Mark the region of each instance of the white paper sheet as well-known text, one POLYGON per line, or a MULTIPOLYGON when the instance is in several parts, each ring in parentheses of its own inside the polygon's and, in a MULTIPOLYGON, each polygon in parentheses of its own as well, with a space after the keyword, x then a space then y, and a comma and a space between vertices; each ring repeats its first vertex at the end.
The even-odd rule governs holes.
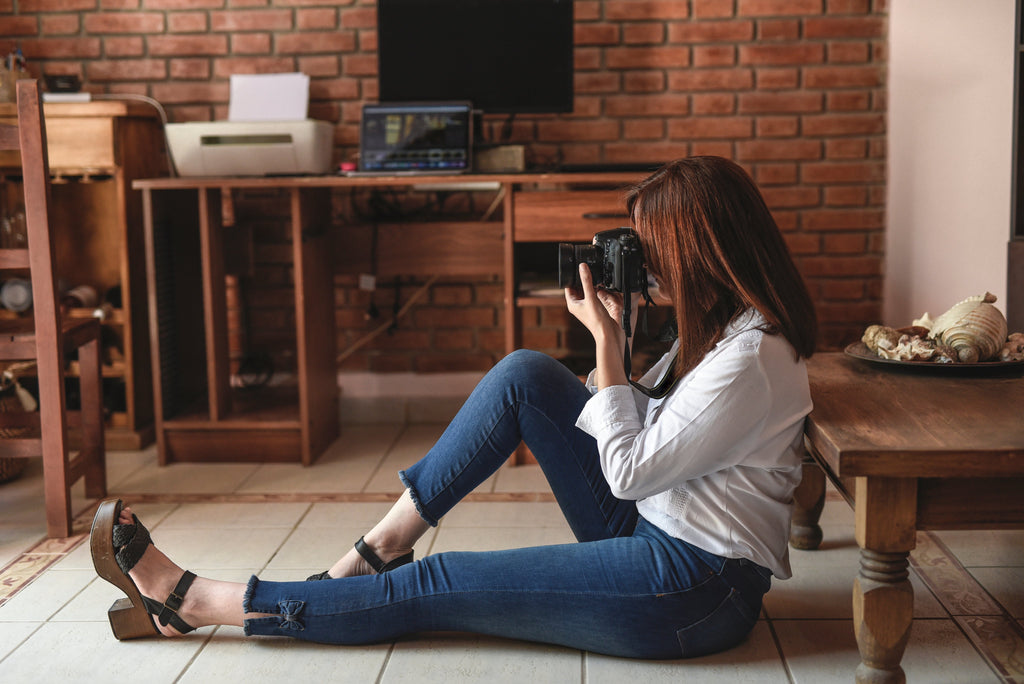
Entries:
POLYGON ((278 74, 243 74, 231 75, 230 82, 229 121, 287 121, 302 120, 307 119, 309 95, 309 77, 301 73, 280 73, 278 74))

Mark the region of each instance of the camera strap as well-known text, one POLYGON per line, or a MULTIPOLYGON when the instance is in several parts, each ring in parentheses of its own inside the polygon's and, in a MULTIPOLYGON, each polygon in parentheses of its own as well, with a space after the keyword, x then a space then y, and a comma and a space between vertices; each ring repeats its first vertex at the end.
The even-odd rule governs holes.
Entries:
MULTIPOLYGON (((622 325, 626 335, 623 364, 627 380, 632 387, 651 398, 660 399, 666 396, 677 383, 678 379, 674 361, 668 371, 654 388, 649 388, 631 379, 631 354, 630 341, 633 336, 631 328, 631 313, 632 299, 628 286, 623 298, 623 310, 622 325)), ((641 325, 645 333, 648 334, 648 311, 653 302, 645 286, 641 293, 644 300, 641 325)))

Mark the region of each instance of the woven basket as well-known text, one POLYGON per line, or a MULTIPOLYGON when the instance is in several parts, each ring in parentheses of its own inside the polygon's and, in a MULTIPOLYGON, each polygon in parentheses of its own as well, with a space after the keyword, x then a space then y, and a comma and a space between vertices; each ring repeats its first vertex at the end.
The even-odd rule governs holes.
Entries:
MULTIPOLYGON (((8 413, 23 412, 27 410, 19 394, 20 387, 17 381, 17 375, 34 367, 34 362, 27 362, 9 366, 0 377, 0 413, 8 413)), ((12 458, 0 457, 0 483, 15 479, 21 475, 28 463, 28 458, 12 458)), ((0 427, 0 439, 11 439, 21 437, 29 431, 27 427, 0 427)))

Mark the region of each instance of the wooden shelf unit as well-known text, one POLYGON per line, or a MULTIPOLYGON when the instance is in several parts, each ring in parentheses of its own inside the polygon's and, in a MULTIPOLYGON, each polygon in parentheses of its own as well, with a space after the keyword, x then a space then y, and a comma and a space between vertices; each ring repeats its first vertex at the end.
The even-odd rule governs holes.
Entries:
MULTIPOLYGON (((551 243, 551 268, 556 266, 554 245, 562 241, 589 242, 595 232, 628 224, 623 202, 624 188, 642 178, 640 173, 579 173, 571 174, 502 174, 418 177, 159 178, 135 181, 143 196, 154 382, 156 438, 162 463, 177 461, 298 461, 309 466, 339 433, 332 266, 325 243, 330 225, 330 193, 377 187, 401 191, 423 184, 471 187, 482 182, 503 191, 502 239, 492 239, 489 225, 432 224, 423 241, 401 248, 389 268, 422 269, 422 252, 440 252, 429 264, 435 273, 453 274, 495 268, 503 276, 505 343, 509 352, 521 343, 516 311, 524 306, 565 305, 561 297, 519 296, 515 247, 522 243, 551 243), (278 190, 289 205, 295 284, 297 374, 290 387, 237 391, 230 387, 226 310, 222 204, 233 190, 278 190), (448 249, 456 243, 489 253, 473 260, 448 249), (500 250, 500 259, 493 259, 492 250, 500 250)), ((396 228, 395 237, 411 235, 408 227, 396 228)), ((390 234, 386 225, 380 234, 383 242, 390 234)))
MULTIPOLYGON (((109 292, 119 291, 120 305, 113 308, 104 320, 104 334, 116 351, 103 368, 109 413, 106 437, 107 449, 140 449, 154 440, 153 406, 143 236, 142 196, 130 187, 135 179, 156 177, 166 173, 167 164, 161 123, 157 111, 146 103, 127 100, 107 100, 87 103, 53 103, 44 105, 52 186, 51 218, 56 231, 57 275, 66 286, 90 285, 102 297, 109 292)), ((0 173, 11 186, 18 183, 20 160, 16 152, 0 154, 0 173)), ((0 122, 12 122, 16 117, 15 104, 0 104, 0 122)), ((92 308, 71 311, 74 316, 93 316, 92 308)), ((13 187, 4 192, 9 203, 16 194, 13 187)))

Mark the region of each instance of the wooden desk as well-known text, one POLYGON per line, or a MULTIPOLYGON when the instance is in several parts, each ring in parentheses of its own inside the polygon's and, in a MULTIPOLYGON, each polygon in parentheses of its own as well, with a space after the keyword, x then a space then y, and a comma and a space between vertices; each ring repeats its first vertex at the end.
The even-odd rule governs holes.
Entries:
POLYGON ((807 421, 805 432, 810 461, 805 465, 804 479, 797 492, 791 543, 798 548, 817 548, 822 535, 817 523, 824 497, 824 477, 828 477, 855 509, 856 539, 861 549, 861 564, 853 586, 854 626, 862 660, 855 677, 859 683, 905 682, 900 663, 912 625, 913 594, 908 575, 908 553, 914 548, 916 529, 1024 528, 1024 379, 1020 370, 970 374, 938 369, 926 371, 874 364, 835 353, 815 355, 808 365, 814 408, 807 421))
POLYGON ((431 241, 420 248, 431 252, 434 272, 462 272, 468 261, 446 262, 453 244, 476 254, 487 252, 503 276, 506 351, 518 347, 517 306, 565 306, 563 297, 526 297, 517 291, 515 248, 516 242, 589 241, 595 232, 614 226, 626 218, 622 191, 646 174, 630 173, 512 174, 357 177, 333 176, 221 178, 159 178, 134 181, 133 187, 141 191, 144 210, 154 380, 156 437, 161 461, 300 461, 309 466, 339 432, 332 269, 326 235, 331 225, 331 192, 370 188, 406 189, 412 186, 467 187, 483 183, 502 198, 503 222, 431 228, 431 241), (288 198, 295 286, 297 383, 287 395, 231 391, 225 299, 225 222, 222 205, 235 189, 274 190, 288 198))

